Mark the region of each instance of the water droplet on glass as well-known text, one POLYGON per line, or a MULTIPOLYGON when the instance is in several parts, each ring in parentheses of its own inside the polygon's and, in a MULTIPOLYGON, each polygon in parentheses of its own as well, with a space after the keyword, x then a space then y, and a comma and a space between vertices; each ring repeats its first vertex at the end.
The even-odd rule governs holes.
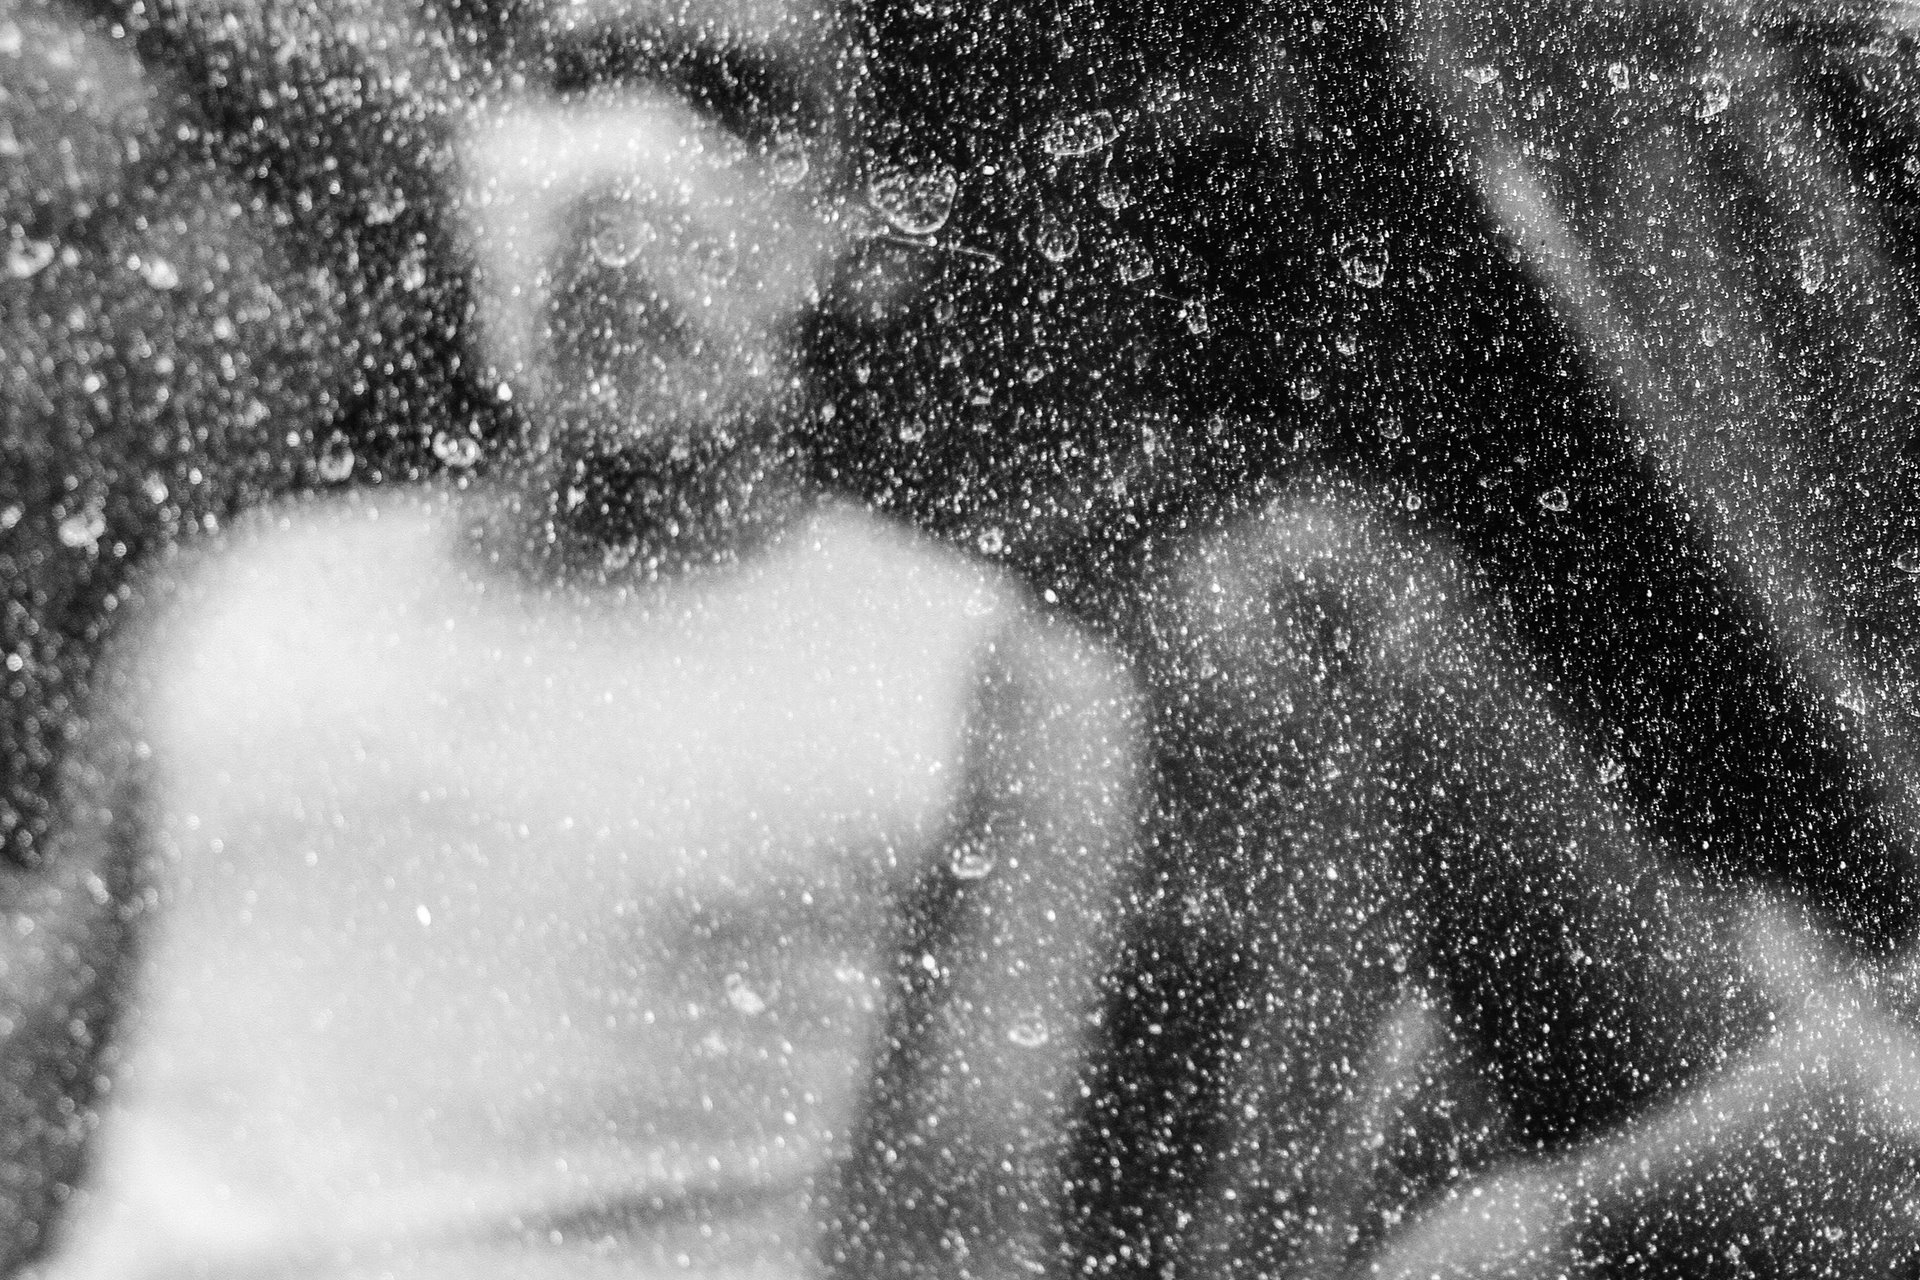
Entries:
POLYGON ((150 502, 157 506, 165 502, 169 496, 170 490, 164 479, 158 473, 150 473, 143 481, 143 489, 150 502))
POLYGON ((1048 1043, 1051 1037, 1049 1028, 1043 1018, 1036 1014, 1024 1017, 1014 1023, 1008 1030, 1008 1039, 1014 1044, 1023 1048, 1039 1048, 1048 1043))
POLYGON ((405 196, 398 192, 391 192, 370 202, 366 215, 366 222, 371 225, 386 225, 395 221, 407 208, 405 196))
POLYGON ((429 927, 432 922, 432 916, 429 908, 424 904, 418 904, 416 908, 415 915, 418 922, 422 927, 429 927))
POLYGON ((1614 756, 1606 755, 1599 760, 1597 771, 1598 780, 1604 785, 1611 785, 1618 782, 1625 776, 1626 770, 1624 764, 1614 756))
POLYGON ((148 285, 157 290, 167 291, 179 287, 180 277, 176 269, 167 259, 159 257, 149 257, 142 260, 140 272, 148 285))
POLYGON ((338 483, 345 481, 352 475, 356 462, 354 450, 344 433, 335 430, 327 439, 316 464, 317 473, 325 483, 338 483))
POLYGON ((1110 112, 1101 110, 1086 113, 1057 115, 1044 129, 1040 141, 1042 149, 1049 155, 1060 158, 1085 156, 1105 148, 1117 139, 1121 129, 1110 112))
POLYGON ((1557 514, 1567 512, 1570 508, 1570 497, 1565 487, 1555 486, 1544 491, 1538 495, 1538 502, 1543 509, 1557 514))
POLYGON ((1106 177, 1101 182, 1096 192, 1096 200, 1103 208, 1117 212, 1132 205, 1134 201, 1130 188, 1125 184, 1106 177))
POLYGON ((925 423, 911 419, 901 424, 897 433, 900 440, 907 443, 916 443, 923 439, 926 433, 925 423))
POLYGON ((1909 550, 1901 554, 1894 562, 1894 567, 1901 572, 1911 575, 1920 576, 1920 550, 1909 550))
POLYGON ((404 292, 415 292, 424 286, 428 279, 424 251, 416 250, 402 259, 395 276, 404 292))
POLYGON ((1610 64, 1607 70, 1607 76, 1613 88, 1617 91, 1625 91, 1631 86, 1631 71, 1625 62, 1617 61, 1610 64))
POLYGON ((9 247, 7 258, 7 272, 13 279, 27 279, 37 274, 52 262, 55 252, 53 244, 48 241, 29 239, 16 239, 9 247))
POLYGON ((977 545, 982 555, 997 556, 1005 550, 1005 535, 999 527, 990 527, 979 534, 976 540, 977 545))
POLYGON ((1723 336, 1722 330, 1716 322, 1708 321, 1702 324, 1699 335, 1701 343, 1708 348, 1717 347, 1723 336))
POLYGON ((742 975, 735 973, 728 975, 725 981, 726 994, 729 1004, 741 1014, 751 1017, 763 1013, 767 1007, 765 999, 748 985, 742 975))
POLYGON ((459 469, 470 467, 478 461, 481 450, 479 441, 470 434, 444 431, 435 434, 431 446, 436 457, 447 466, 459 469))
POLYGON ((1206 303, 1202 300, 1193 300, 1181 306, 1181 314, 1190 332, 1196 336, 1206 334, 1210 328, 1210 320, 1206 303))
POLYGON ((1116 242, 1113 248, 1113 258, 1117 274, 1124 283, 1136 283, 1151 276, 1155 270, 1155 263, 1143 246, 1131 238, 1125 238, 1116 242))
POLYGON ((1035 245, 1046 259, 1056 264, 1064 262, 1076 252, 1079 242, 1079 231, 1072 221, 1052 213, 1045 213, 1039 218, 1034 237, 1035 245))
POLYGON ((1475 85, 1486 86, 1499 78, 1500 72, 1498 68, 1491 65, 1482 64, 1467 67, 1464 73, 1467 79, 1475 85))
POLYGON ((1304 403, 1313 403, 1319 400, 1323 394, 1323 390, 1319 382, 1309 377, 1303 376, 1295 379, 1293 383, 1293 390, 1298 399, 1304 403))
POLYGON ((1827 284, 1829 272, 1825 256, 1816 240, 1809 238, 1800 241, 1798 248, 1798 277, 1800 285, 1804 292, 1811 294, 1821 291, 1827 284))
POLYGON ((1360 346, 1360 341, 1358 335, 1350 331, 1344 331, 1336 335, 1334 342, 1336 351, 1343 357, 1352 357, 1358 353, 1360 346))
POLYGON ((992 853, 971 842, 955 850, 950 863, 951 872, 955 878, 968 881, 983 879, 992 872, 996 865, 996 859, 992 853))
POLYGON ((1727 77, 1719 73, 1707 73, 1701 80, 1701 100, 1698 115, 1703 120, 1711 119, 1726 111, 1731 103, 1731 83, 1727 77))
POLYGON ((65 517, 58 526, 57 532, 59 539, 64 546, 74 549, 94 549, 106 530, 104 514, 96 508, 88 508, 65 517))
POLYGON ((1389 256, 1384 237, 1371 234, 1356 234, 1344 238, 1337 247, 1342 270, 1350 280, 1364 288, 1378 288, 1384 283, 1389 265, 1389 256))
POLYGON ((596 261, 607 268, 620 269, 629 266, 657 241, 658 231, 649 220, 636 216, 631 209, 617 207, 601 211, 595 218, 588 240, 588 249, 596 261))
POLYGON ((909 235, 926 235, 938 231, 948 220, 957 194, 958 180, 952 169, 937 165, 929 168, 912 170, 898 169, 882 174, 870 182, 868 192, 871 205, 896 229, 909 235))
POLYGON ((777 143, 769 160, 769 172, 775 182, 783 186, 794 186, 801 182, 808 173, 810 165, 808 154, 803 144, 797 139, 788 138, 777 143))
POLYGON ((19 503, 12 503, 0 509, 0 531, 10 530, 18 524, 24 515, 24 509, 19 503))

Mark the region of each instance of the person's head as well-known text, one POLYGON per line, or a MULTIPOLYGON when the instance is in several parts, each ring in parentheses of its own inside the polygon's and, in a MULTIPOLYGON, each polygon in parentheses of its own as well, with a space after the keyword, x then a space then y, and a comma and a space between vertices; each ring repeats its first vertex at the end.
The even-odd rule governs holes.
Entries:
POLYGON ((501 94, 482 109, 463 139, 463 214, 477 277, 476 354, 499 395, 512 398, 528 423, 528 460, 558 485, 560 514, 585 505, 584 522, 618 542, 624 523, 701 524, 713 502, 734 518, 789 453, 792 419, 806 401, 800 347, 804 322, 830 277, 847 237, 839 213, 845 129, 857 63, 835 14, 794 0, 588 0, 523 14, 517 68, 501 94))

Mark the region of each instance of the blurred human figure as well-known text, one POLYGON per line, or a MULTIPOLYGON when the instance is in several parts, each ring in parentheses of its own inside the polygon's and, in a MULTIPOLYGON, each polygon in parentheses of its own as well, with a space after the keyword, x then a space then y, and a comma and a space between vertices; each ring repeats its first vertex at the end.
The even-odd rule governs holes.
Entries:
POLYGON ((796 416, 811 409, 792 338, 839 253, 837 123, 850 64, 831 18, 796 6, 572 6, 564 36, 594 70, 496 103, 464 140, 465 191, 482 301, 480 352, 530 425, 520 451, 483 483, 361 492, 270 509, 163 568, 119 646, 114 723, 140 747, 162 852, 138 871, 155 895, 91 1179, 72 1207, 48 1275, 275 1273, 434 1275, 633 1273, 811 1275, 839 1156, 885 1059, 910 1052, 930 1072, 873 1105, 939 1110, 956 1158, 1001 1174, 925 1212, 1002 1269, 1044 1265, 1060 1251, 1060 1172, 1134 826, 1136 745, 1128 678, 1098 647, 1038 614, 1008 581, 807 485, 794 457, 796 416), (682 73, 748 62, 786 99, 740 104, 746 120, 780 125, 777 139, 732 132, 682 73))

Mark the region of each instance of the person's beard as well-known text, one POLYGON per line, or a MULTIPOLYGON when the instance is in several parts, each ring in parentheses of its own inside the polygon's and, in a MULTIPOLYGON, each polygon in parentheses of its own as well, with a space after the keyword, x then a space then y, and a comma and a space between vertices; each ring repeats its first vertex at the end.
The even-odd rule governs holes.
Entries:
POLYGON ((693 423, 637 423, 604 409, 572 405, 557 410, 533 432, 511 480, 514 513, 507 536, 520 543, 525 565, 573 576, 588 575, 653 580, 737 562, 775 539, 805 508, 804 464, 792 424, 804 400, 796 391, 773 403, 761 403, 693 423))

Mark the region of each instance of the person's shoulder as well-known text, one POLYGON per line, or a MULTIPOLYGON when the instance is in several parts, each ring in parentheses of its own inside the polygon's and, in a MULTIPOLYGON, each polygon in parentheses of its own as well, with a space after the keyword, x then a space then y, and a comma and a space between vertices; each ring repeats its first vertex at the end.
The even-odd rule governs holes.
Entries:
POLYGON ((1139 718, 1139 692, 1131 666, 1115 646, 1040 598, 1012 572, 864 507, 840 504, 822 509, 815 536, 844 565, 857 567, 860 580, 881 584, 889 599, 905 599, 940 610, 984 650, 989 681, 1020 690, 1023 698, 1130 723, 1139 718))
POLYGON ((120 627, 109 669, 148 709, 197 701, 207 706, 237 698, 267 696, 278 682, 339 654, 347 637, 365 635, 408 610, 410 600, 445 567, 456 516, 444 497, 428 491, 399 489, 294 498, 241 514, 215 534, 182 543, 147 567, 120 627))

